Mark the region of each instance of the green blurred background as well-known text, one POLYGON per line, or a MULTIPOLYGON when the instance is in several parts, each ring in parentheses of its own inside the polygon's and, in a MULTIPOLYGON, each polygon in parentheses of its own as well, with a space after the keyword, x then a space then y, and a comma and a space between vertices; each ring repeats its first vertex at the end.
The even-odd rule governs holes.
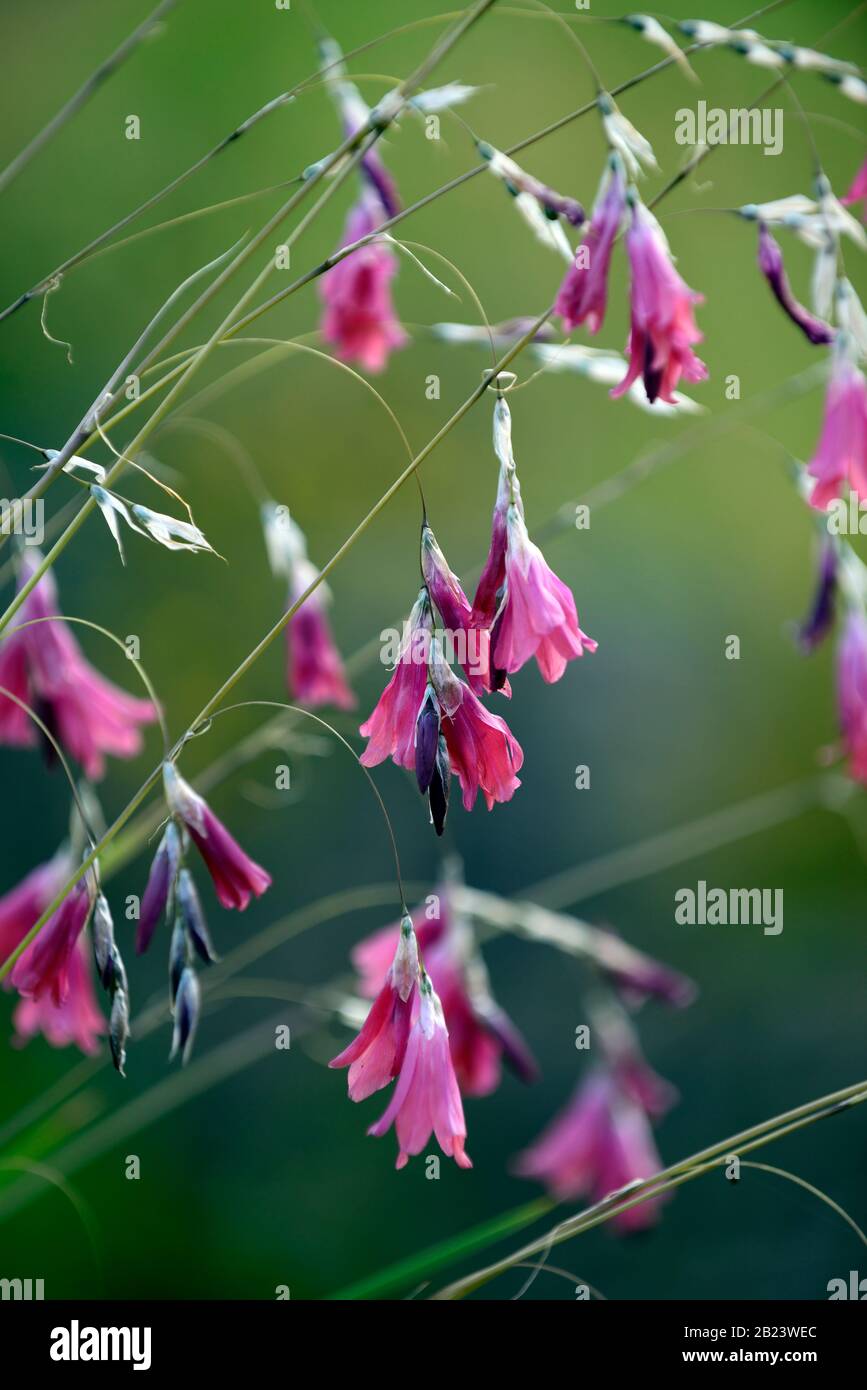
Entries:
MULTIPOLYGON (((815 772, 836 735, 831 648, 806 661, 795 652, 788 627, 808 604, 815 529, 786 472, 783 449, 808 458, 820 427, 821 387, 724 431, 725 416, 807 368, 816 355, 777 309, 755 266, 755 229, 726 216, 674 214, 809 191, 812 158, 799 118, 784 95, 785 147, 777 159, 756 148, 722 148, 660 208, 684 278, 707 297, 699 316, 711 381, 693 390, 710 412, 680 458, 546 547, 550 562, 575 589, 582 623, 601 645, 551 689, 525 669, 507 716, 526 753, 521 792, 496 812, 451 810, 451 840, 473 885, 507 895, 815 772), (574 790, 576 764, 591 765, 592 791, 574 790), (740 376, 742 404, 725 400, 725 376, 740 376), (741 660, 724 659, 726 635, 741 637, 741 660)), ((393 1141, 364 1138, 379 1102, 350 1106, 343 1078, 322 1065, 347 1034, 330 1023, 88 1153, 88 1130, 139 1099, 146 1118, 167 1071, 168 1026, 131 1045, 126 1082, 106 1071, 0 1157, 44 1160, 84 1127, 85 1158, 69 1179, 93 1214, 98 1261, 68 1200, 49 1186, 0 1225, 0 1275, 45 1277, 47 1296, 270 1298, 285 1283, 296 1297, 322 1295, 529 1199, 534 1188, 508 1174, 508 1161, 567 1098, 582 1062, 572 1043, 582 1013, 580 968, 540 946, 500 939, 486 949, 495 989, 542 1061, 544 1080, 528 1090, 508 1076, 493 1097, 466 1105, 474 1169, 426 1181, 422 1159, 395 1175, 393 1141), (126 1181, 124 1158, 140 1155, 142 1180, 126 1181)), ((864 1074, 864 861, 857 845, 858 797, 848 820, 821 808, 584 900, 578 910, 697 979, 702 997, 689 1011, 645 1010, 640 1031, 651 1063, 681 1089, 682 1101, 658 1129, 667 1161, 864 1074), (785 932, 768 938, 756 928, 676 928, 672 894, 697 882, 785 889, 785 932)), ((3 304, 316 67, 313 38, 300 6, 189 0, 3 194, 3 304), (141 140, 123 138, 127 115, 141 117, 141 140)), ((176 472, 205 532, 227 561, 169 554, 131 538, 125 570, 100 519, 93 517, 56 567, 64 609, 142 638, 142 654, 177 733, 280 613, 283 595, 267 571, 255 507, 227 453, 197 434, 171 430, 153 438, 152 456, 176 472)), ((714 1176, 686 1186, 650 1235, 626 1243, 597 1230, 559 1251, 556 1260, 614 1298, 824 1298, 827 1281, 863 1264, 863 1248, 841 1219, 805 1191, 756 1171, 735 1187, 714 1176)), ((47 307, 51 333, 73 344, 74 366, 41 334, 38 304, 0 325, 3 429, 58 448, 130 343, 174 285, 280 206, 284 190, 142 239, 72 272, 47 307)), ((206 408, 252 452, 276 500, 289 504, 322 564, 404 466, 400 440, 362 385, 317 359, 295 353, 206 408)), ((274 793, 275 752, 267 751, 213 794, 213 805, 275 878, 274 889, 241 917, 221 912, 199 873, 221 952, 322 895, 389 880, 387 844, 360 775, 336 744, 315 757, 291 754, 294 794, 274 793)), ((531 530, 650 449, 696 431, 696 419, 655 419, 575 376, 542 376, 514 399, 515 446, 531 530)), ((468 36, 436 75, 482 88, 463 113, 480 135, 505 148, 592 98, 581 56, 553 23, 503 4, 468 36)), ((143 14, 144 5, 80 0, 44 6, 1 0, 0 45, 7 56, 0 163, 6 163, 143 14)), ((542 312, 561 276, 557 259, 536 244, 493 179, 480 176, 411 218, 401 233, 450 257, 473 284, 491 320, 542 312)), ((449 300, 404 259, 395 298, 413 340, 376 383, 419 448, 479 381, 483 352, 437 344, 423 326, 442 319, 475 320, 471 299, 449 300), (441 400, 424 394, 431 373, 441 378, 441 400)), ((337 143, 329 98, 318 89, 270 116, 134 229, 288 179, 337 143)), ((417 588, 417 495, 406 486, 333 574, 335 634, 347 654, 404 616, 417 588)), ((422 470, 431 519, 454 570, 469 574, 485 553, 496 474, 485 402, 440 445, 422 470)), ((663 173, 646 184, 648 198, 681 164, 673 112, 686 105, 746 106, 772 79, 726 51, 696 57, 702 88, 670 69, 622 98, 622 109, 653 142, 663 173)), ((33 753, 4 749, 0 886, 10 887, 64 835, 68 795, 33 753)), ((761 1156, 819 1185, 863 1223, 867 1115, 858 1111, 810 1128, 761 1156)), ((245 973, 277 991, 345 975, 349 946, 391 913, 369 907, 296 937, 245 973)), ((465 130, 447 115, 436 143, 411 119, 383 143, 406 204, 477 162, 465 130)), ((830 180, 843 193, 864 155, 862 110, 808 74, 796 81, 830 180)), ((524 165, 559 189, 592 203, 605 151, 599 122, 590 115, 523 153, 524 165)), ((388 764, 375 773, 397 827, 406 878, 430 886, 438 873, 438 847, 411 779, 388 764)), ((429 0, 318 1, 319 17, 346 49, 438 10, 429 0)), ((4 1054, 0 1126, 79 1063, 40 1041, 4 1054)), ((138 1008, 165 988, 165 936, 136 961, 122 899, 143 889, 148 859, 142 854, 108 884, 138 1008)), ((648 66, 660 55, 596 5, 579 31, 609 87, 648 66)), ((196 1058, 260 1023, 298 1011, 254 996, 206 1007, 196 1058)), ((814 45, 853 8, 835 0, 794 0, 759 24, 766 34, 814 45)), ((403 77, 425 55, 442 23, 394 37, 350 64, 354 72, 403 77)), ((343 189, 292 252, 297 274, 319 261, 338 241, 350 194, 343 189)), ((262 719, 250 710, 221 720, 184 755, 191 776, 262 719)), ((262 319, 256 330, 279 338, 311 332, 320 308, 312 286, 262 319)), ((155 733, 136 765, 113 763, 100 792, 109 816, 119 811, 160 753, 155 733)), ((248 675, 236 698, 283 698, 282 642, 248 675)), ((623 249, 615 254, 611 308, 599 345, 622 349, 626 331, 623 249)), ((31 457, 3 442, 4 496, 28 486, 31 457)), ((83 643, 99 667, 129 686, 132 674, 118 654, 90 633, 83 643)), ((865 61, 863 14, 828 42, 832 54, 865 61)), ((809 253, 786 238, 787 266, 800 296, 808 297, 809 253)), ((369 664, 356 682, 363 714, 379 695, 384 671, 369 664)), ((241 277, 200 324, 210 331, 248 282, 241 277)), ((572 1297, 568 1285, 542 1275, 527 1296, 572 1297)), ((211 380, 250 352, 226 348, 199 379, 211 380)), ((734 4, 697 9, 720 23, 742 18, 734 4)), ((865 291, 860 255, 847 244, 850 277, 865 291)), ((484 1295, 510 1297, 522 1280, 516 1272, 484 1295)), ((149 484, 127 482, 127 490, 160 508, 149 484)), ((63 481, 49 495, 49 514, 73 493, 63 481)), ((671 0, 678 19, 697 8, 671 0)), ((385 83, 360 82, 372 100, 385 83)))

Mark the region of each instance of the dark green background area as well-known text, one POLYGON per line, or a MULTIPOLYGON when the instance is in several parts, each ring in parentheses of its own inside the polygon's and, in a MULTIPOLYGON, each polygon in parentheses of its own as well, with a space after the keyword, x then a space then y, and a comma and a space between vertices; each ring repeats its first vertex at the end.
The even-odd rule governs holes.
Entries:
MULTIPOLYGON (((831 649, 804 661, 789 634, 812 589, 814 524, 787 475, 784 452, 809 458, 821 424, 820 387, 725 431, 725 416, 805 370, 817 355, 779 312, 755 266, 755 229, 731 217, 677 214, 810 191, 811 157, 803 128, 787 96, 773 98, 786 108, 784 153, 722 148, 660 208, 683 277, 707 297, 698 315, 711 379, 691 392, 708 407, 707 428, 679 458, 593 517, 589 532, 563 531, 545 547, 600 648, 549 689, 530 668, 517 676, 507 717, 526 754, 522 789, 506 807, 451 812, 451 838, 475 887, 517 895, 550 876, 815 773, 836 732, 831 649), (592 790, 574 790, 576 764, 591 766, 592 790), (725 400, 728 375, 740 377, 742 406, 725 400), (724 659, 727 634, 741 638, 740 661, 724 659)), ((347 1035, 329 1024, 111 1144, 70 1178, 95 1219, 100 1270, 70 1203, 51 1189, 0 1226, 0 1276, 44 1277, 48 1296, 272 1297, 277 1284, 317 1297, 527 1200, 535 1189, 508 1174, 509 1160, 566 1099, 581 1069, 573 1031, 583 1019, 581 969, 543 947, 502 939, 486 949, 495 989, 541 1058, 544 1079, 531 1090, 507 1077, 494 1097, 466 1104, 473 1169, 426 1181, 421 1158, 396 1175, 394 1141, 364 1138, 379 1102, 349 1105, 343 1078, 323 1066, 347 1035), (141 1157, 141 1181, 124 1179, 126 1155, 141 1157)), ((816 807, 790 821, 587 899, 578 910, 697 979, 702 997, 681 1014, 648 1007, 640 1026, 649 1059, 683 1094, 658 1133, 666 1161, 864 1075, 864 863, 850 824, 816 807), (772 938, 751 927, 676 927, 674 892, 703 878, 714 885, 784 889, 785 932, 772 938)), ((315 67, 314 45, 300 7, 281 13, 270 0, 185 0, 168 23, 4 192, 0 298, 4 304, 315 67), (141 140, 123 138, 127 115, 141 117, 141 140)), ((226 560, 169 554, 131 538, 124 570, 98 517, 91 518, 56 567, 64 609, 141 638, 143 656, 177 734, 279 614, 284 596, 267 571, 255 507, 225 452, 179 429, 155 436, 151 454, 176 472, 205 532, 226 560)), ((863 1248, 841 1219, 804 1190, 753 1171, 736 1188, 714 1175, 685 1186, 652 1234, 625 1243, 597 1230, 558 1251, 556 1261, 614 1298, 823 1298, 828 1280, 865 1264, 863 1248)), ((40 332, 38 305, 0 325, 1 428, 57 448, 155 308, 182 278, 262 223, 287 195, 277 192, 132 243, 72 273, 47 307, 52 334, 73 343, 74 367, 40 332)), ((251 450, 275 498, 291 507, 323 564, 405 465, 400 443, 380 406, 360 384, 320 360, 297 353, 219 399, 208 413, 251 450)), ((388 844, 362 778, 338 745, 292 764, 296 795, 274 795, 275 752, 265 753, 213 795, 214 807, 275 878, 273 890, 241 917, 221 912, 200 872, 214 939, 222 952, 321 895, 389 880, 388 844)), ((696 430, 694 419, 655 419, 575 376, 542 376, 514 398, 515 448, 531 530, 645 452, 696 430)), ((463 113, 480 135, 505 148, 593 97, 579 53, 553 24, 502 5, 470 34, 436 75, 482 88, 463 113)), ((143 14, 143 4, 1 2, 0 43, 6 58, 0 164, 19 149, 143 14)), ((491 321, 544 310, 561 272, 486 174, 413 216, 401 233, 450 257, 474 286, 491 321)), ((476 316, 469 295, 450 301, 404 259, 395 299, 413 340, 376 382, 418 449, 479 382, 484 353, 434 342, 424 325, 476 316), (441 378, 441 399, 425 397, 430 375, 441 378)), ((326 95, 315 90, 270 117, 148 217, 146 225, 286 180, 335 146, 338 126, 326 95)), ((404 616, 417 589, 417 494, 407 486, 332 575, 334 631, 347 654, 404 616)), ((422 470, 432 523, 454 569, 469 575, 484 555, 496 475, 485 401, 438 448, 422 470)), ((681 164, 674 112, 701 99, 726 108, 751 103, 772 78, 727 52, 696 57, 702 88, 669 69, 622 98, 622 110, 652 139, 663 173, 647 182, 648 198, 681 164)), ((68 796, 33 753, 1 749, 0 888, 9 888, 63 836, 68 796)), ((128 1080, 105 1073, 9 1154, 41 1156, 140 1097, 146 1110, 167 1074, 168 1029, 130 1047, 128 1080)), ((760 1156, 819 1185, 863 1223, 867 1116, 857 1111, 811 1128, 760 1156)), ((246 972, 261 983, 316 986, 344 973, 350 945, 389 916, 368 908, 301 935, 246 972)), ((407 204, 477 162, 465 129, 445 115, 439 143, 409 119, 382 146, 407 204)), ((863 110, 808 74, 796 81, 831 182, 842 193, 863 158, 863 110)), ((524 164, 559 189, 592 204, 606 147, 592 114, 524 152, 524 164)), ((433 884, 439 850, 410 777, 389 765, 375 774, 395 822, 407 879, 433 884)), ((319 1, 320 18, 346 48, 438 10, 432 0, 319 1)), ((64 1076, 78 1061, 39 1042, 1 1054, 0 1124, 64 1076)), ((165 986, 165 933, 136 961, 123 897, 144 888, 144 854, 108 883, 138 1007, 165 986)), ((442 25, 396 37, 352 63, 370 100, 422 59, 442 25)), ((625 28, 599 22, 579 30, 611 87, 660 56, 625 28)), ((835 0, 794 0, 761 23, 766 34, 816 45, 852 8, 835 0)), ((282 1010, 254 996, 207 1009, 198 1037, 197 1059, 282 1010)), ((315 264, 338 242, 350 194, 342 189, 293 251, 293 273, 315 264)), ((312 332, 320 309, 311 286, 261 320, 257 330, 280 338, 312 332)), ((100 792, 109 816, 120 810, 160 753, 154 732, 137 764, 113 764, 100 792)), ((262 718, 251 711, 227 716, 185 754, 191 776, 262 718)), ((284 652, 277 643, 242 684, 237 698, 282 698, 284 652)), ((609 318, 598 345, 622 349, 626 333, 625 256, 615 252, 609 318)), ((30 457, 2 442, 4 496, 28 486, 30 457)), ((863 16, 828 42, 832 53, 865 62, 863 16)), ((129 686, 132 673, 114 650, 87 633, 89 658, 129 686)), ((799 295, 808 298, 810 254, 786 238, 787 265, 799 295)), ((248 282, 247 271, 203 318, 197 333, 210 332, 248 282)), ((378 664, 357 681, 363 715, 385 679, 378 664)), ((542 1276, 527 1296, 572 1297, 567 1283, 542 1276)), ((225 348, 200 377, 204 385, 245 354, 225 348)), ((861 253, 846 243, 848 272, 864 294, 861 253)), ((736 5, 715 3, 702 13, 725 23, 740 18, 736 5)), ((64 480, 49 495, 49 514, 72 496, 64 480)), ((139 499, 163 505, 146 482, 126 483, 139 499)), ((489 1291, 508 1298, 523 1276, 511 1274, 489 1291)), ((457 289, 457 278, 423 250, 421 259, 457 289)), ((11 1000, 2 1002, 0 1032, 10 1033, 11 1000)), ((679 18, 703 8, 671 0, 679 18)))

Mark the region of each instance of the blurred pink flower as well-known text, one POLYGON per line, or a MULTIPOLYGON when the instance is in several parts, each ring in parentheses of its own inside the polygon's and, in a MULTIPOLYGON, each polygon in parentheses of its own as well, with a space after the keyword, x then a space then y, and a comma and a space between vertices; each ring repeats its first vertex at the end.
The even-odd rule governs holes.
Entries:
POLYGON ((360 1032, 350 1045, 328 1063, 331 1068, 349 1066, 348 1085, 349 1096, 354 1101, 361 1101, 388 1084, 400 1072, 406 1050, 419 967, 417 942, 411 918, 405 917, 400 924, 397 943, 388 971, 360 1032))
POLYGON ((861 609, 852 608, 847 614, 837 652, 837 695, 840 724, 845 748, 850 760, 849 773, 857 781, 867 783, 867 617, 861 609))
POLYGON ((589 228, 560 287, 555 305, 555 312, 562 317, 564 330, 569 333, 586 320, 589 333, 597 333, 604 322, 607 299, 607 281, 612 250, 619 231, 626 205, 626 185, 621 161, 615 154, 607 167, 594 208, 589 228))
MULTIPOLYGON (((329 592, 322 583, 309 596, 287 624, 288 657, 287 680, 289 692, 293 699, 313 709, 329 704, 342 709, 354 708, 356 700, 346 681, 341 657, 333 638, 326 612, 329 592)), ((293 577, 289 597, 290 606, 301 597, 317 577, 318 572, 313 564, 303 556, 293 562, 293 577)))
MULTIPOLYGON (((612 1072, 597 1068, 578 1087, 571 1101, 540 1137, 515 1163, 518 1174, 542 1181, 555 1199, 564 1201, 587 1196, 595 1203, 633 1182, 650 1178, 662 1167, 644 1109, 621 1088, 612 1072)), ((612 1224, 623 1233, 638 1230, 655 1223, 663 1197, 650 1198, 613 1218, 612 1224)))
POLYGON ((831 376, 826 394, 823 425, 819 442, 807 471, 817 480, 810 498, 812 507, 823 510, 834 500, 844 495, 844 490, 854 491, 860 501, 867 501, 867 381, 845 350, 835 352, 831 376))
POLYGON ((411 1156, 423 1151, 433 1131, 443 1152, 464 1169, 473 1166, 465 1151, 466 1127, 461 1099, 449 1048, 449 1039, 441 1004, 429 980, 423 976, 414 1005, 412 1022, 401 1068, 391 1100, 382 1116, 368 1129, 371 1136, 382 1137, 394 1122, 399 1148, 396 1168, 403 1169, 411 1156))
POLYGON ((203 858, 210 873, 220 902, 224 907, 245 910, 252 896, 260 897, 272 883, 271 875, 250 859, 206 803, 181 776, 172 763, 166 762, 163 768, 165 792, 170 811, 181 819, 203 858))
POLYGON ((643 379, 648 401, 653 402, 658 398, 670 404, 674 403, 674 393, 681 378, 693 382, 707 378, 707 366, 692 352, 692 346, 703 338, 694 321, 694 305, 702 302, 702 296, 689 288, 675 269, 664 234, 653 214, 638 200, 633 207, 632 223, 625 236, 631 269, 631 329, 627 350, 631 361, 626 378, 610 392, 614 398, 623 395, 640 375, 643 379))
POLYGON ((77 1046, 85 1055, 95 1055, 99 1049, 99 1038, 108 1031, 108 1024, 97 1006, 87 940, 81 936, 71 954, 67 971, 68 990, 65 1000, 58 1005, 47 993, 37 998, 22 998, 13 1015, 17 1045, 23 1045, 40 1032, 53 1047, 77 1046))
POLYGON ((399 766, 411 769, 415 768, 415 746, 416 724, 427 684, 427 662, 433 621, 427 588, 421 590, 406 625, 400 651, 393 674, 372 713, 360 727, 360 733, 370 741, 359 761, 370 768, 390 757, 399 766))
POLYGON ((845 205, 850 206, 858 205, 859 201, 862 205, 862 220, 867 224, 867 158, 859 168, 847 193, 840 201, 845 205))
MULTIPOLYGON (((89 665, 69 627, 64 622, 34 620, 59 617, 55 583, 49 570, 25 599, 13 624, 33 623, 0 639, 0 684, 33 708, 61 744, 80 764, 89 779, 101 778, 105 769, 105 754, 127 758, 137 755, 143 746, 139 725, 154 722, 157 713, 151 701, 136 699, 105 679, 89 665)), ((32 747, 38 740, 38 729, 20 707, 0 694, 0 743, 32 747)), ((23 586, 41 562, 41 556, 28 549, 22 560, 18 587, 23 586)))
MULTIPOLYGON (((325 340, 336 348, 338 358, 343 361, 356 361, 368 371, 376 373, 384 369, 392 350, 404 346, 408 339, 395 316, 391 295, 390 283, 397 270, 396 258, 388 246, 380 240, 370 242, 345 257, 323 276, 320 291, 325 308, 321 329, 325 340)), ((381 221, 379 199, 366 191, 350 212, 341 245, 347 246, 372 233, 381 221)))

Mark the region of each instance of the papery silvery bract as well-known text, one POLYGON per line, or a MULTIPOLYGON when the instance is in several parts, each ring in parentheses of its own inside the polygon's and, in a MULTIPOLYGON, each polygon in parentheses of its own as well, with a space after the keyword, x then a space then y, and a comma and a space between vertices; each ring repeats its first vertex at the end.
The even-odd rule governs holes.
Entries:
POLYGON ((631 178, 636 179, 644 175, 647 170, 657 170, 659 167, 651 144, 623 114, 608 93, 601 93, 597 99, 597 105, 601 113, 603 126, 609 145, 621 158, 631 178))

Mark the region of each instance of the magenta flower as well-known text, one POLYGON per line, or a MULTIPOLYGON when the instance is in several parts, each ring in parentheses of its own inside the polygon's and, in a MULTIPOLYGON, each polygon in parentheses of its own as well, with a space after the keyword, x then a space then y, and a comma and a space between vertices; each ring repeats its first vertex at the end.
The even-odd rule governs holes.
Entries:
POLYGON ((349 1066, 348 1091, 352 1101, 361 1101, 388 1084, 401 1071, 406 1051, 419 968, 417 942, 411 918, 407 916, 401 921, 397 946, 387 973, 361 1030, 351 1044, 328 1063, 331 1068, 349 1066))
MULTIPOLYGON (((157 714, 152 702, 133 698, 97 673, 86 661, 69 627, 64 622, 34 620, 59 617, 55 584, 49 570, 22 604, 16 621, 29 624, 0 639, 0 685, 34 708, 61 744, 79 762, 90 780, 104 775, 106 754, 127 758, 138 755, 143 744, 139 726, 153 722, 157 714)), ((37 729, 23 709, 0 695, 0 743, 32 747, 37 741, 37 729)), ((40 557, 32 551, 24 553, 18 582, 21 587, 40 564, 40 557)))
POLYGON ((72 1044, 89 1057, 99 1051, 99 1038, 108 1031, 108 1025, 97 1005, 87 944, 80 936, 70 956, 67 974, 68 991, 65 1000, 59 1004, 48 994, 20 999, 13 1015, 13 1025, 16 1031, 15 1044, 21 1046, 40 1032, 51 1046, 61 1048, 72 1044))
POLYGON ((852 608, 847 614, 837 653, 837 695, 840 724, 845 748, 850 760, 849 773, 857 781, 867 784, 867 617, 860 608, 852 608))
POLYGON ((391 1100, 381 1118, 370 1127, 368 1134, 381 1138, 394 1122, 399 1148, 396 1168, 403 1169, 411 1156, 423 1151, 433 1131, 443 1152, 464 1169, 473 1166, 465 1151, 466 1127, 461 1099, 449 1048, 449 1039, 441 1004, 427 976, 423 976, 416 996, 412 1022, 401 1068, 391 1100))
POLYGON ((422 588, 405 626, 404 635, 394 672, 371 715, 360 727, 361 734, 370 740, 360 760, 364 766, 372 767, 390 757, 399 766, 411 769, 415 767, 415 746, 416 724, 427 684, 427 666, 433 620, 427 589, 422 588))
POLYGON ((824 420, 820 439, 807 471, 817 480, 809 500, 813 507, 823 510, 834 500, 844 495, 844 490, 852 490, 861 502, 867 499, 867 382, 844 348, 836 352, 825 401, 824 420))
POLYGON ((812 344, 827 344, 833 341, 835 335, 832 327, 811 313, 795 298, 789 283, 779 245, 765 224, 759 222, 758 260, 759 267, 768 282, 775 297, 787 315, 802 331, 812 344))
POLYGON ((588 231, 560 287, 554 311, 562 317, 564 330, 570 332, 586 320, 589 332, 596 334, 604 322, 607 300, 607 282, 612 250, 620 228, 626 204, 626 186, 622 164, 618 156, 613 155, 602 180, 588 231))
POLYGON ((491 630, 488 687, 501 688, 508 672, 516 671, 534 655, 544 678, 551 683, 561 677, 568 660, 596 650, 598 644, 580 630, 573 595, 547 565, 538 547, 529 540, 511 441, 511 415, 506 400, 500 396, 495 405, 493 438, 500 469, 489 553, 474 598, 471 623, 491 630))
MULTIPOLYGON (((392 350, 403 346, 409 340, 395 317, 389 285, 397 270, 395 255, 383 241, 373 241, 351 253, 324 275, 320 290, 325 307, 322 329, 325 340, 335 346, 339 360, 357 362, 373 374, 384 369, 392 350)), ((372 233, 379 224, 379 201, 366 191, 350 212, 341 245, 347 246, 372 233)))
POLYGON ((433 638, 431 648, 429 697, 435 702, 440 720, 440 731, 448 754, 450 770, 460 781, 465 809, 471 811, 480 790, 490 811, 495 803, 509 801, 521 783, 517 775, 523 763, 523 751, 504 720, 488 711, 469 688, 456 677, 443 656, 439 643, 433 638))
POLYGON ((26 934, 50 904, 70 874, 72 862, 67 849, 61 849, 52 860, 33 868, 19 884, 0 898, 0 964, 17 948, 26 934))
POLYGON ((867 158, 857 172, 847 193, 840 201, 846 206, 855 206, 860 202, 862 206, 862 220, 867 224, 867 158))
MULTIPOLYGON (((609 1071, 597 1069, 578 1087, 571 1101, 531 1148, 518 1157, 515 1170, 521 1175, 542 1181, 555 1199, 564 1201, 586 1196, 597 1202, 633 1182, 653 1177, 662 1167, 644 1109, 626 1094, 609 1071)), ((613 1218, 612 1224, 623 1233, 642 1229, 656 1222, 662 1196, 652 1197, 613 1218)))
POLYGON ((15 963, 9 979, 23 997, 38 1000, 47 995, 55 1006, 62 1006, 70 993, 71 960, 79 939, 89 917, 93 903, 92 887, 86 874, 72 889, 15 963))
POLYGON ((707 367, 692 351, 692 346, 703 338, 694 321, 694 305, 702 302, 702 296, 690 289, 675 270, 665 236, 653 215, 639 200, 633 204, 632 223, 625 237, 631 268, 631 330, 627 348, 630 363, 626 378, 610 392, 615 398, 624 394, 640 375, 643 379, 647 398, 652 403, 659 399, 670 404, 674 403, 674 393, 681 378, 691 382, 706 379, 707 367))
MULTIPOLYGON (((290 620, 287 629, 288 657, 287 681, 290 694, 293 699, 312 708, 330 704, 342 709, 353 708, 357 700, 346 682, 342 659, 334 641, 326 613, 328 594, 324 585, 320 584, 309 596, 290 620)), ((318 575, 315 566, 303 556, 293 563, 293 578, 289 598, 289 606, 298 601, 318 575)))
POLYGON ((260 897, 272 883, 271 875, 250 859, 206 803, 181 776, 172 763, 166 762, 163 768, 165 794, 171 813, 182 821, 203 858, 210 873, 220 902, 224 907, 245 910, 252 896, 260 897))
POLYGON ((514 673, 534 656, 544 680, 550 683, 561 679, 568 661, 596 651, 598 644, 580 629, 573 594, 548 566, 540 549, 530 540, 521 507, 512 505, 507 513, 506 584, 504 601, 494 625, 492 637, 494 668, 514 673))

